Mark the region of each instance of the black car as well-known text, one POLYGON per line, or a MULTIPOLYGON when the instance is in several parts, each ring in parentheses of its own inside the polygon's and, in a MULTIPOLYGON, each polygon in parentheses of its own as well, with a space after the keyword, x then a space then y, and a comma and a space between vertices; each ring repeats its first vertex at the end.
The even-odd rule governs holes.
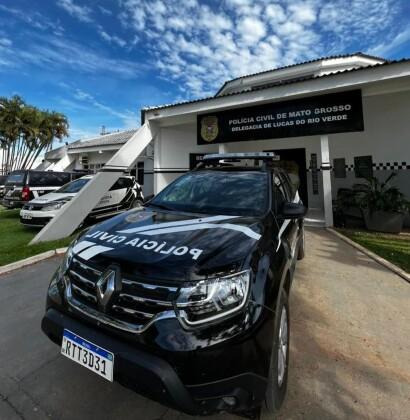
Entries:
POLYGON ((208 155, 199 166, 171 183, 140 210, 132 210, 93 227, 72 243, 49 286, 45 316, 42 321, 42 329, 49 338, 60 346, 62 354, 110 381, 114 380, 142 394, 190 414, 208 414, 220 411, 253 413, 262 406, 271 413, 278 410, 286 394, 289 353, 289 311, 288 300, 297 258, 304 257, 304 235, 303 218, 305 210, 285 171, 274 168, 273 153, 208 155), (242 158, 255 160, 253 166, 242 166, 242 158))
POLYGON ((4 195, 5 184, 7 177, 7 175, 0 175, 0 197, 1 199, 4 195))
POLYGON ((43 195, 52 192, 70 181, 75 179, 84 175, 84 173, 57 172, 49 171, 23 170, 17 170, 11 172, 7 177, 5 183, 3 199, 1 203, 5 208, 22 208, 26 203, 43 195))

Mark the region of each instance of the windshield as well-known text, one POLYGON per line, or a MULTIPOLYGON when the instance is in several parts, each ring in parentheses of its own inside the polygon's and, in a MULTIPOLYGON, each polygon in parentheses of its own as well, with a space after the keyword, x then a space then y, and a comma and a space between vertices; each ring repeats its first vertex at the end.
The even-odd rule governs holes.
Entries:
POLYGON ((217 171, 204 171, 192 172, 180 177, 157 195, 150 204, 172 210, 178 210, 196 213, 260 216, 266 212, 268 205, 268 175, 264 172, 236 171, 217 171))
POLYGON ((90 179, 88 178, 81 178, 76 180, 75 180, 66 184, 62 187, 55 192, 62 193, 77 193, 88 183, 90 179))
POLYGON ((23 185, 25 176, 25 172, 16 172, 9 174, 6 181, 6 184, 13 185, 23 185))

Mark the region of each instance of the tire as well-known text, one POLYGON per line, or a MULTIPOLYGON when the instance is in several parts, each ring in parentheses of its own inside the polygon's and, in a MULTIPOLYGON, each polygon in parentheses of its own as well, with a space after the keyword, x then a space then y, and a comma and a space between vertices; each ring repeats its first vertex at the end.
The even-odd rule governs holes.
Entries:
POLYGON ((290 332, 288 299, 286 291, 282 290, 277 315, 275 319, 275 327, 272 351, 271 359, 268 377, 268 384, 264 403, 261 408, 261 412, 260 419, 265 420, 272 420, 279 410, 285 398, 287 390, 288 369, 289 359, 289 342, 290 332))
POLYGON ((302 232, 298 251, 297 260, 302 260, 305 256, 305 231, 303 226, 302 228, 302 232))

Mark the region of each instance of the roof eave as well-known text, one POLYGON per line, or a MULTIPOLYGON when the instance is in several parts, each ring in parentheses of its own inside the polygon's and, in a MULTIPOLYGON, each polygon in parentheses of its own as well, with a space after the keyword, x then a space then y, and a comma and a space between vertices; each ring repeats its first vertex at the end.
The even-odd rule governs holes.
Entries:
POLYGON ((198 113, 213 109, 215 110, 244 105, 247 103, 256 103, 276 99, 304 96, 308 90, 311 94, 340 89, 345 89, 350 86, 353 89, 361 84, 380 81, 380 73, 384 73, 388 74, 387 78, 391 78, 403 76, 410 76, 410 59, 404 59, 399 61, 389 62, 377 65, 327 74, 306 80, 294 81, 277 86, 269 87, 265 87, 255 90, 210 97, 176 104, 152 108, 146 108, 144 111, 146 119, 151 120, 155 120, 174 115, 181 115, 189 113, 198 113), (261 91, 266 91, 266 96, 270 99, 264 100, 261 96, 261 91), (404 73, 397 70, 399 66, 406 66, 404 73), (340 79, 340 85, 335 85, 334 80, 340 79), (317 89, 318 85, 322 85, 322 89, 317 89), (353 83, 349 82, 350 79, 356 80, 353 83), (290 89, 293 84, 296 88, 290 89), (400 74, 395 76, 395 71, 400 74))

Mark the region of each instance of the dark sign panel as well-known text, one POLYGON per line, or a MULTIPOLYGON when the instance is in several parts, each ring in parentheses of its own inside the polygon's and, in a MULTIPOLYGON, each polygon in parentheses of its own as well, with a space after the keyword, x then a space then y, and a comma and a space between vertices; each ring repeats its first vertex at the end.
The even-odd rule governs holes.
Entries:
POLYGON ((336 158, 333 161, 334 178, 346 178, 346 169, 345 158, 336 158))
POLYGON ((354 157, 354 166, 355 176, 358 178, 371 178, 373 175, 373 167, 372 156, 370 155, 368 156, 360 156, 354 157))
POLYGON ((311 97, 282 102, 270 103, 251 107, 239 108, 197 116, 197 144, 219 143, 292 137, 358 131, 364 131, 361 90, 350 91, 311 97))

